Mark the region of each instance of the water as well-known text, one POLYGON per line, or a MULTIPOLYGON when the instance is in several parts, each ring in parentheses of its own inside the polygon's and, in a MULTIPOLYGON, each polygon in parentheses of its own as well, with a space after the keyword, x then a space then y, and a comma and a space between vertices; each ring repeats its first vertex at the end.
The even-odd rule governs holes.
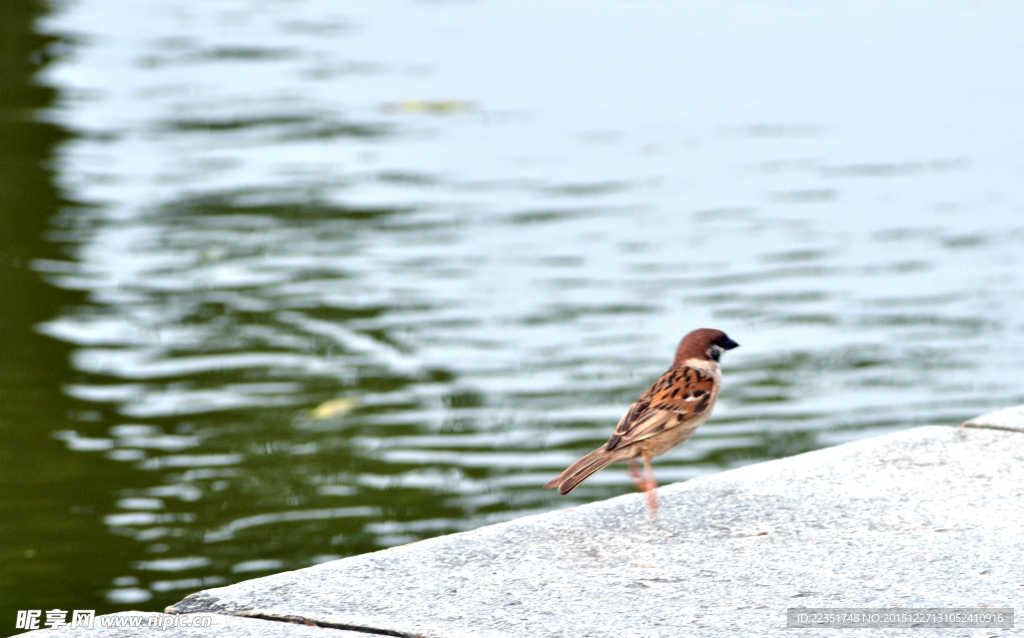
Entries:
POLYGON ((713 417, 692 440, 655 463, 662 484, 922 424, 953 424, 992 408, 1024 402, 1024 191, 1022 175, 1024 9, 1012 3, 692 3, 658 2, 526 3, 243 1, 138 3, 82 0, 40 18, 35 29, 53 39, 34 79, 22 79, 36 125, 18 120, 41 150, 27 161, 35 172, 10 181, 9 228, 4 349, 12 354, 4 379, 0 601, 5 618, 24 608, 159 609, 193 591, 634 490, 622 469, 607 469, 564 498, 539 486, 606 438, 626 406, 666 368, 679 337, 696 326, 723 328, 743 346, 724 357, 725 387, 713 417))

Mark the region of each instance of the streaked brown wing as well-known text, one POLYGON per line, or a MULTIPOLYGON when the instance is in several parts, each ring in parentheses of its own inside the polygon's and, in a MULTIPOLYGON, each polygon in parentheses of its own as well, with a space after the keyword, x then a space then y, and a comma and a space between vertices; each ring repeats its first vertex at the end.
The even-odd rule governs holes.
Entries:
POLYGON ((678 425, 708 410, 714 399, 715 385, 713 377, 703 372, 690 368, 681 367, 670 369, 643 394, 630 408, 620 421, 614 433, 605 446, 605 450, 614 450, 648 438, 678 425))

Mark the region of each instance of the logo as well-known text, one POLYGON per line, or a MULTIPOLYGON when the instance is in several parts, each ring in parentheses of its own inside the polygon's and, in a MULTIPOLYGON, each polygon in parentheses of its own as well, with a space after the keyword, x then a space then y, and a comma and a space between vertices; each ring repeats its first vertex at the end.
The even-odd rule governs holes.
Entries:
MULTIPOLYGON (((35 630, 40 628, 40 622, 43 612, 42 610, 19 610, 17 613, 15 629, 35 630)), ((70 629, 82 628, 93 629, 95 617, 95 610, 72 610, 71 615, 70 629)), ((68 625, 67 619, 69 611, 65 610, 53 609, 45 611, 46 617, 44 624, 45 628, 56 629, 68 625)))

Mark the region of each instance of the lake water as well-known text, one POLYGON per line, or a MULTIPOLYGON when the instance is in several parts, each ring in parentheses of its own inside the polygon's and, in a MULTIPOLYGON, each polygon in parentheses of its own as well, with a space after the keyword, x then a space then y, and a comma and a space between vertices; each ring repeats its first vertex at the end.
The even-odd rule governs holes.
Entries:
POLYGON ((743 345, 723 358, 724 388, 714 415, 690 442, 655 462, 663 484, 923 424, 955 424, 984 411, 1024 401, 1024 5, 1010 2, 586 2, 339 2, 323 0, 80 0, 33 19, 45 50, 21 88, 41 92, 17 128, 39 151, 16 180, 10 172, 3 346, 10 353, 3 380, 2 618, 26 608, 160 609, 193 591, 635 490, 622 468, 605 469, 566 498, 540 488, 546 480, 607 438, 624 409, 666 368, 679 337, 695 327, 719 327, 743 345))

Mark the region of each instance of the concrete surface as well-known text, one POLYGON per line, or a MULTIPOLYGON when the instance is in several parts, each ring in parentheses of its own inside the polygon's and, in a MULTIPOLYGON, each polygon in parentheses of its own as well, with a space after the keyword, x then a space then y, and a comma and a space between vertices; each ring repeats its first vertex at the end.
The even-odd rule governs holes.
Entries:
POLYGON ((974 418, 964 423, 963 427, 977 428, 1000 429, 1024 433, 1024 406, 1016 406, 989 413, 974 418))
MULTIPOLYGON (((726 632, 782 636, 788 607, 1021 607, 1024 590, 1024 435, 1007 431, 932 426, 920 428, 734 470, 660 489, 661 509, 656 524, 649 521, 641 494, 629 495, 236 584, 191 595, 167 611, 306 618, 316 622, 362 627, 365 631, 436 638, 566 636, 716 636, 726 632)), ((908 632, 918 635, 998 635, 1002 630, 861 629, 860 637, 908 632)))

